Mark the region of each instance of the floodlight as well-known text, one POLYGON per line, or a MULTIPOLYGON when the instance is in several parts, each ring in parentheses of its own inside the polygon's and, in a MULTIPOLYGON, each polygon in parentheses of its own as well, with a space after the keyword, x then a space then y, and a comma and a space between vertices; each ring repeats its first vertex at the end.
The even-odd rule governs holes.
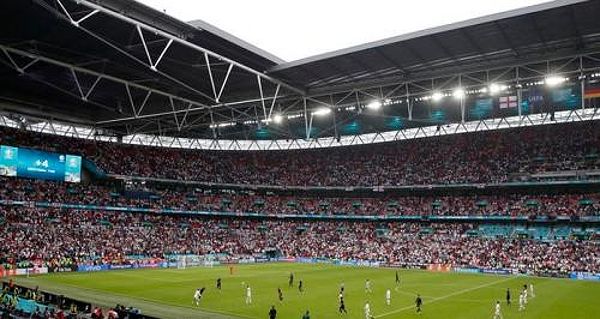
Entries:
POLYGON ((497 83, 492 83, 489 88, 490 94, 494 95, 506 89, 506 87, 505 85, 495 84, 497 83))
POLYGON ((329 114, 330 112, 331 114, 331 109, 327 108, 322 108, 318 110, 312 112, 312 115, 320 116, 324 116, 329 114))
POLYGON ((381 108, 382 104, 380 101, 376 100, 377 101, 373 101, 368 104, 367 105, 366 107, 373 110, 377 110, 381 108))
POLYGON ((431 97, 433 100, 434 101, 439 101, 443 98, 443 94, 440 92, 434 92, 431 97))
POLYGON ((458 99, 463 98, 465 96, 465 92, 464 89, 460 88, 458 88, 453 91, 453 96, 458 99))
POLYGON ((273 116, 273 120, 276 124, 280 124, 282 122, 283 118, 284 117, 280 114, 276 114, 273 116))
POLYGON ((566 78, 552 75, 553 76, 550 76, 546 77, 545 81, 546 85, 551 86, 556 86, 566 81, 566 78))

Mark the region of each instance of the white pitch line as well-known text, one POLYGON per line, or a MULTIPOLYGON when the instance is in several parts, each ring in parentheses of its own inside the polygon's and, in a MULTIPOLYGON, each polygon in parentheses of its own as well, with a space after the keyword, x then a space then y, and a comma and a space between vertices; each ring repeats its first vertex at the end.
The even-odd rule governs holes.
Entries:
MULTIPOLYGON (((395 291, 395 293, 404 295, 414 297, 412 296, 416 296, 418 294, 415 292, 406 291, 402 290, 397 290, 399 291, 395 291)), ((421 295, 422 297, 429 298, 434 298, 436 297, 430 296, 421 295)))
MULTIPOLYGON (((515 279, 516 277, 511 277, 499 280, 474 287, 461 290, 450 294, 435 298, 428 302, 428 304, 442 300, 448 299, 448 298, 465 293, 483 288, 497 284, 515 279)), ((416 306, 411 305, 392 311, 375 316, 375 318, 379 318, 386 317, 390 315, 402 312, 413 308, 416 306)))

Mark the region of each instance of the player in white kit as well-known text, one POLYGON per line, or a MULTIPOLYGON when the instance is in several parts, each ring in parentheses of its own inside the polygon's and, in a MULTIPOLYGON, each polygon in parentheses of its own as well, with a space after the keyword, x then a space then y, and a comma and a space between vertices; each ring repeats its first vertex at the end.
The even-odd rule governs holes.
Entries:
POLYGON ((529 286, 529 294, 531 298, 535 298, 534 287, 533 288, 533 283, 530 283, 529 286))
POLYGON ((493 318, 496 319, 501 319, 503 318, 501 312, 501 308, 500 303, 498 300, 495 306, 495 310, 493 318))
POLYGON ((365 319, 372 319, 371 311, 369 302, 366 302, 364 309, 365 319))
POLYGON ((522 291, 519 295, 519 311, 521 311, 525 310, 525 299, 524 294, 522 291))
POLYGON ((246 303, 247 305, 252 303, 252 293, 251 289, 249 285, 247 285, 246 290, 246 303))
POLYGON ((386 301, 386 305, 389 306, 391 305, 391 293, 390 289, 387 289, 386 292, 385 297, 386 301))
POLYGON ((204 288, 200 289, 199 287, 195 292, 193 297, 195 305, 198 306, 202 298, 202 295, 204 288))
POLYGON ((372 289, 370 280, 368 278, 365 283, 365 292, 370 294, 371 292, 372 294, 372 289))

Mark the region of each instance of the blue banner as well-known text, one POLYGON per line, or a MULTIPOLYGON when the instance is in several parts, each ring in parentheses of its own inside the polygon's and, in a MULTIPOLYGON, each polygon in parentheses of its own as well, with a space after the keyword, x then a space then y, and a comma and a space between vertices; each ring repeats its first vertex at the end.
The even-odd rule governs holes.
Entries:
POLYGON ((600 274, 596 274, 587 272, 572 272, 570 276, 571 279, 582 280, 600 281, 600 274))
POLYGON ((24 148, 20 148, 2 145, 0 148, 0 175, 7 176, 12 176, 39 179, 72 182, 81 182, 81 157, 72 155, 59 154, 24 148))
POLYGON ((511 273, 511 271, 507 269, 495 269, 491 268, 493 269, 481 269, 481 272, 485 274, 506 275, 510 275, 511 273))
POLYGON ((479 273, 482 271, 478 268, 466 268, 456 267, 452 269, 454 270, 452 271, 456 272, 461 273, 479 273))
POLYGON ((78 265, 78 267, 77 271, 82 272, 101 271, 110 269, 109 265, 103 265, 105 264, 101 265, 78 265))

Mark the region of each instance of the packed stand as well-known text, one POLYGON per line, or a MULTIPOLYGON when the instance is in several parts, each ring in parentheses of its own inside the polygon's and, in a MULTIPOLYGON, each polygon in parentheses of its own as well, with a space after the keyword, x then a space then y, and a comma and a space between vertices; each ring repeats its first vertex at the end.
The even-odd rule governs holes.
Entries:
POLYGON ((143 191, 118 191, 116 187, 55 182, 0 177, 0 182, 5 186, 0 189, 0 200, 43 202, 58 204, 72 204, 158 209, 169 209, 185 211, 196 211, 246 213, 256 213, 268 215, 296 214, 311 215, 400 216, 526 216, 530 217, 543 216, 551 217, 564 216, 572 217, 591 216, 600 216, 600 194, 548 194, 528 195, 520 194, 453 196, 386 196, 370 198, 338 197, 315 197, 283 195, 268 195, 248 193, 211 193, 193 190, 161 189, 147 189, 143 191))
POLYGON ((449 264, 462 267, 508 268, 524 272, 551 271, 564 274, 574 271, 600 272, 600 242, 587 240, 567 240, 559 238, 543 241, 519 237, 493 238, 477 234, 479 226, 472 224, 344 222, 312 222, 277 220, 215 219, 170 215, 119 213, 11 207, 2 211, 4 225, 0 229, 0 238, 4 238, 0 253, 0 262, 4 267, 21 263, 43 264, 59 267, 61 262, 68 260, 76 265, 89 264, 121 264, 129 262, 128 256, 144 256, 148 258, 162 258, 171 254, 198 254, 220 253, 232 256, 254 256, 263 254, 267 249, 275 249, 284 256, 299 257, 374 260, 392 264, 449 264))
POLYGON ((326 149, 283 151, 210 151, 161 148, 149 151, 149 147, 100 142, 39 134, 0 127, 0 143, 37 148, 83 155, 94 161, 108 173, 218 183, 279 185, 284 186, 346 186, 449 184, 472 183, 494 183, 517 179, 520 175, 543 172, 599 169, 600 125, 597 121, 559 124, 416 139, 398 142, 326 149))

